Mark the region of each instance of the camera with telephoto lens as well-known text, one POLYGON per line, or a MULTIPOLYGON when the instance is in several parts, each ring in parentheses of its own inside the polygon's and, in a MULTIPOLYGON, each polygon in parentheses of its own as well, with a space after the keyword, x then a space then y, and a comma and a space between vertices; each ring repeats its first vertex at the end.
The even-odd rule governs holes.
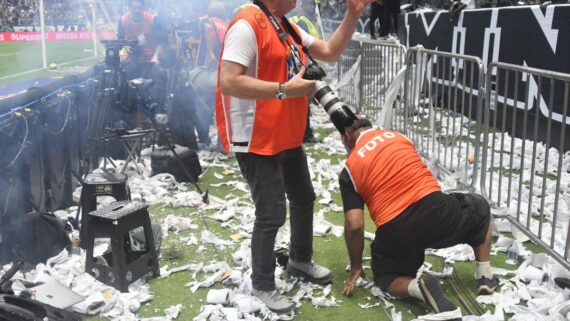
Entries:
POLYGON ((321 80, 326 76, 326 72, 317 64, 313 62, 312 62, 306 66, 306 68, 305 72, 303 76, 303 79, 310 80, 321 80))
POLYGON ((311 62, 306 68, 303 78, 309 80, 316 80, 316 85, 313 93, 313 97, 325 110, 338 131, 343 135, 345 131, 345 127, 350 127, 357 118, 350 108, 340 99, 338 95, 326 82, 321 80, 326 76, 325 72, 317 63, 311 62))

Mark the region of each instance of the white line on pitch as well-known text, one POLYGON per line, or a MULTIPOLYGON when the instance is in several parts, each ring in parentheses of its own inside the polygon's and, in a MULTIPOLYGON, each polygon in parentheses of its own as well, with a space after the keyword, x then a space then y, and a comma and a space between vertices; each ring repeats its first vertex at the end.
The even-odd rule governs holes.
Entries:
MULTIPOLYGON (((38 68, 36 69, 30 70, 16 74, 13 74, 8 76, 0 77, 0 80, 2 80, 20 76, 27 74, 36 72, 44 70, 47 70, 43 68, 38 68)), ((91 59, 96 59, 93 57, 84 57, 86 58, 82 58, 66 62, 60 63, 59 65, 61 66, 88 60, 91 59)))

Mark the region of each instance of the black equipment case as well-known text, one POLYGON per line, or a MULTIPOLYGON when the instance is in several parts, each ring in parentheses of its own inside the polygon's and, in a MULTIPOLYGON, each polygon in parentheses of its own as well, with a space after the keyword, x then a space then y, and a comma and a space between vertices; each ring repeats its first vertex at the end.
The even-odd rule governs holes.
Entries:
MULTIPOLYGON (((185 173, 173 152, 169 150, 164 149, 152 151, 151 160, 152 176, 161 173, 169 173, 173 175, 178 182, 190 182, 190 180, 185 173)), ((202 173, 202 170, 197 153, 189 148, 185 147, 177 147, 175 149, 176 153, 192 177, 194 182, 198 182, 199 175, 202 173)))

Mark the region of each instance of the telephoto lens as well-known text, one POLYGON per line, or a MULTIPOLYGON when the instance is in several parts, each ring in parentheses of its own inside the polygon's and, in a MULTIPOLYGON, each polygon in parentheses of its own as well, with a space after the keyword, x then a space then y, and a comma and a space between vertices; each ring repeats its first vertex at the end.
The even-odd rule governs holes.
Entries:
POLYGON ((316 84, 314 94, 314 99, 325 109, 338 131, 344 135, 345 127, 350 127, 357 118, 350 108, 342 101, 334 90, 324 81, 317 81, 316 84))

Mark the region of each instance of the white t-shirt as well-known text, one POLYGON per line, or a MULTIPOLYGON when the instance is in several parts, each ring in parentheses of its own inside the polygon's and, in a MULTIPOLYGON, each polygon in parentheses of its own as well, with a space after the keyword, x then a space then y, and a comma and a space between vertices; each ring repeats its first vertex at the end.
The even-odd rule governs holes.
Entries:
MULTIPOLYGON (((256 66, 257 48, 256 36, 251 26, 244 20, 239 20, 227 31, 226 35, 222 60, 234 62, 247 67, 248 73, 249 76, 256 76, 249 74, 250 71, 254 71, 256 66)), ((314 43, 315 38, 302 29, 298 28, 304 46, 308 48, 314 43)))

